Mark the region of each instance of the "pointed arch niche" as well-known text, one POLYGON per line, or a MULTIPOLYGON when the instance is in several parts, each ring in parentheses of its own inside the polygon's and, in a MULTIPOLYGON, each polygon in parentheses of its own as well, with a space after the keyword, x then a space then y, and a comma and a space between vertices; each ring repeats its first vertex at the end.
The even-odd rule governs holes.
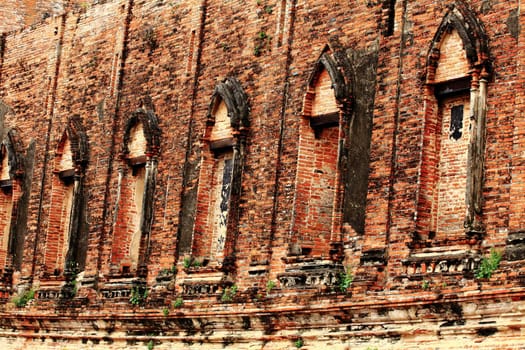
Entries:
POLYGON ((206 268, 220 270, 231 267, 234 250, 238 219, 238 205, 241 189, 242 170, 245 153, 246 134, 249 126, 248 116, 249 112, 247 97, 237 79, 229 77, 215 87, 208 110, 199 178, 199 186, 197 196, 197 208, 191 250, 192 259, 206 268))
POLYGON ((418 198, 414 246, 420 248, 429 247, 448 250, 464 249, 467 243, 479 242, 484 231, 482 220, 482 203, 483 157, 485 145, 485 128, 487 84, 491 70, 487 41, 483 28, 465 4, 458 0, 449 10, 436 33, 428 55, 424 106, 425 120, 419 194, 418 198))
POLYGON ((118 201, 116 226, 114 230, 111 259, 112 274, 136 274, 144 277, 147 272, 147 262, 149 258, 149 249, 151 228, 153 217, 154 198, 160 141, 161 134, 156 115, 151 109, 140 108, 128 119, 124 135, 123 149, 121 155, 123 162, 119 170, 118 201))
POLYGON ((79 116, 77 115, 70 118, 58 144, 55 154, 51 193, 50 214, 46 235, 44 258, 44 273, 49 277, 57 277, 64 276, 65 271, 75 273, 84 270, 87 247, 87 227, 85 219, 85 199, 83 186, 85 169, 87 165, 88 157, 87 137, 79 116))
POLYGON ((14 270, 19 270, 22 262, 23 246, 24 237, 23 228, 24 223, 19 220, 22 209, 20 204, 23 194, 23 180, 25 173, 23 157, 23 146, 18 136, 18 132, 14 129, 10 129, 7 133, 0 145, 0 269, 4 274, 14 270))
POLYGON ((341 237, 343 190, 341 183, 341 161, 345 136, 344 118, 346 99, 348 95, 347 88, 343 75, 328 52, 324 52, 315 65, 314 71, 309 81, 303 107, 303 117, 301 121, 299 132, 300 136, 296 180, 296 194, 294 208, 294 219, 292 231, 292 241, 290 245, 290 255, 306 256, 317 258, 328 258, 334 244, 341 242, 341 237))

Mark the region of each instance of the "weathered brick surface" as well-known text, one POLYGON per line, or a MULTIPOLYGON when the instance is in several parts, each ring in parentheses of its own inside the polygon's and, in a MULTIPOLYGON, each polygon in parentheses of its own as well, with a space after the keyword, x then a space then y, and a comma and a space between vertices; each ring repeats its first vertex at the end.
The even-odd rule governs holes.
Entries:
POLYGON ((523 345, 525 200, 524 45, 523 16, 519 1, 316 1, 114 0, 65 3, 28 0, 18 7, 11 1, 0 4, 0 134, 2 140, 11 127, 19 131, 22 146, 24 175, 14 181, 11 193, 0 192, 0 264, 7 264, 9 223, 20 225, 24 240, 22 267, 1 266, 0 297, 8 298, 33 287, 39 297, 21 309, 5 298, 1 307, 0 345, 9 348, 144 348, 151 341, 155 348, 194 348, 285 349, 301 338, 306 348, 379 348, 400 349, 443 348, 516 349, 523 345), (228 77, 237 79, 247 97, 249 123, 238 128, 228 125, 233 114, 223 102, 209 116, 214 89, 228 77), (459 8, 475 17, 486 36, 488 47, 474 47, 476 62, 457 29, 436 36, 447 13, 459 8), (469 202, 467 189, 476 159, 469 149, 478 138, 483 139, 481 209, 475 213, 483 229, 466 232, 463 226, 469 202), (83 271, 63 271, 69 231, 69 209, 82 210, 78 236, 87 253, 83 271), (85 130, 88 160, 80 166, 60 145, 74 115, 85 130), (233 158, 242 153, 242 163, 232 175, 240 177, 228 210, 218 206, 225 156, 233 158), (477 279, 474 273, 491 248, 507 253, 491 278, 477 279), (146 125, 127 140, 126 127, 137 110, 154 113, 161 135, 152 135, 157 125, 146 125), (82 181, 82 205, 73 206, 66 198, 74 193, 57 174, 74 168, 82 181), (451 108, 464 104, 463 130, 460 138, 450 138, 451 108), (435 91, 468 76, 468 90, 451 96, 436 96, 435 91), (309 119, 336 112, 340 117, 339 125, 314 130, 309 119), (332 59, 340 81, 332 81, 326 69, 312 81, 323 53, 332 59), (224 265, 192 267, 189 257, 225 259, 224 265), (338 289, 344 264, 355 276, 347 293, 338 289), (344 197, 363 188, 352 182, 357 178, 367 188, 366 203, 344 197), (218 230, 215 213, 229 210, 227 231, 218 230), (238 142, 222 150, 211 150, 212 142, 231 138, 238 142), (479 128, 479 117, 486 106, 486 126, 479 128), (283 285, 284 278, 295 279, 296 285, 283 285), (159 137, 159 150, 150 137, 159 137), (216 242, 224 237, 224 251, 216 242), (297 242, 305 251, 294 251, 297 242))
MULTIPOLYGON (((63 12, 67 2, 63 0, 4 0, 0 9, 0 18, 3 20, 0 24, 0 32, 5 32, 23 28, 24 26, 33 25, 49 17, 58 15, 63 12)), ((75 3, 73 0, 71 4, 75 3)))

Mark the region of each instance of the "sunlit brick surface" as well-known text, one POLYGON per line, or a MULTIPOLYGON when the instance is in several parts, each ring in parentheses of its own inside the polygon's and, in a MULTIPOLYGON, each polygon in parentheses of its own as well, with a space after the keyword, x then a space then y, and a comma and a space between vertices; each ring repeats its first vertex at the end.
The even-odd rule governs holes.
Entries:
POLYGON ((9 187, 3 158, 0 198, 0 349, 291 349, 521 349, 525 341, 525 275, 525 21, 520 1, 454 0, 439 1, 173 0, 6 1, 0 3, 0 142, 14 128, 19 136, 18 162, 9 187), (79 270, 63 274, 68 212, 74 208, 80 234, 74 243, 86 256, 79 270), (230 117, 238 106, 221 104, 214 92, 221 82, 235 77, 246 96, 228 96, 229 100, 246 102, 247 120, 232 126, 230 117), (59 148, 69 120, 76 115, 85 132, 87 158, 76 164, 75 145, 59 148), (126 138, 127 123, 139 109, 154 115, 141 130, 126 138), (503 257, 489 278, 476 275, 492 248, 503 257), (75 168, 76 180, 82 179, 81 202, 71 202, 71 185, 59 177, 75 168), (228 159, 234 159, 234 196, 223 195, 228 159), (16 299, 32 288, 37 298, 24 304, 16 299), (333 62, 330 73, 318 64, 323 57, 333 62), (159 144, 150 141, 157 120, 159 144), (452 117, 463 106, 462 124, 452 117), (316 116, 330 122, 316 129, 316 116), (19 250, 20 267, 10 263, 19 250), (476 224, 464 226, 467 214, 476 224), (228 215, 226 231, 219 220, 228 215), (194 263, 216 259, 204 267, 194 263))

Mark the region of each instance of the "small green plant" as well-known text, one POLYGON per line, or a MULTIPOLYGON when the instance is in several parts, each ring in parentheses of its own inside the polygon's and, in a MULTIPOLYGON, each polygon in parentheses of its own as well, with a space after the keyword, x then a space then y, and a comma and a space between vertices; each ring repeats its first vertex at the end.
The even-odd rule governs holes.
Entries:
POLYGON ((24 291, 21 295, 13 298, 12 301, 16 307, 25 307, 29 301, 34 299, 35 291, 32 289, 24 291))
POLYGON ((254 40, 254 47, 253 52, 254 56, 259 56, 265 51, 269 50, 270 48, 271 36, 267 35, 267 34, 264 30, 260 30, 254 40))
POLYGON ((202 262, 191 257, 185 257, 183 261, 183 264, 184 268, 197 267, 198 267, 202 266, 202 262))
POLYGON ((268 14, 272 14, 273 10, 273 6, 271 5, 267 5, 264 7, 264 11, 268 14))
POLYGON ((225 288, 221 297, 221 301, 224 302, 231 302, 236 294, 238 289, 236 285, 233 285, 230 287, 225 288))
POLYGON ((338 287, 341 292, 347 292, 352 283, 354 278, 352 272, 351 272, 349 267, 347 267, 346 272, 341 272, 339 276, 339 283, 338 287))
POLYGON ((153 340, 149 340, 149 342, 147 344, 147 348, 148 350, 152 350, 154 348, 154 344, 153 340))
POLYGON ((166 275, 173 274, 173 275, 177 274, 177 268, 174 264, 171 268, 165 268, 161 270, 160 274, 162 275, 166 275))
POLYGON ((169 308, 165 307, 164 307, 162 311, 164 316, 167 317, 169 314, 169 308))
POLYGON ((182 297, 178 297, 173 303, 173 307, 175 308, 179 308, 183 306, 184 300, 183 301, 182 297))
POLYGON ((267 293, 269 293, 276 287, 276 283, 272 280, 268 280, 266 285, 266 289, 267 293))
POLYGON ((78 291, 78 284, 76 279, 75 279, 70 282, 71 288, 71 297, 77 296, 76 295, 78 291))
POLYGON ((376 347, 369 347, 371 346, 367 347, 367 349, 365 350, 378 350, 378 348, 376 347))
POLYGON ((481 261, 481 263, 476 274, 476 278, 480 279, 483 278, 490 278, 495 270, 499 267, 500 262, 502 258, 502 254, 494 249, 491 249, 490 257, 484 257, 481 261))
POLYGON ((147 297, 148 293, 148 291, 146 287, 138 285, 134 285, 131 290, 131 294, 129 300, 129 302, 133 305, 140 305, 144 303, 147 297))
POLYGON ((73 260, 66 261, 66 266, 63 273, 66 279, 65 283, 62 288, 61 292, 61 296, 65 298, 74 298, 78 291, 79 285, 77 279, 79 271, 79 266, 77 262, 73 260))
POLYGON ((253 52, 254 56, 260 56, 261 52, 261 47, 260 45, 256 45, 254 48, 253 52))
POLYGON ((423 290, 428 290, 430 286, 430 282, 428 280, 424 280, 422 283, 422 286, 421 286, 423 290))
POLYGON ((304 343, 303 339, 302 338, 298 338, 294 343, 294 344, 296 348, 300 348, 303 347, 304 343))

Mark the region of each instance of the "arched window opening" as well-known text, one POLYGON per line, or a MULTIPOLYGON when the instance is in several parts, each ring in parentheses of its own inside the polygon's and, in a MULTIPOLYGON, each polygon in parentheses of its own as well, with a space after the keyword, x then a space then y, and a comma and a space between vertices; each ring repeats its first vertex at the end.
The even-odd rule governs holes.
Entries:
POLYGON ((296 193, 292 241, 290 247, 290 255, 307 256, 321 258, 329 258, 332 244, 340 240, 343 190, 341 185, 340 162, 344 139, 343 122, 343 104, 338 101, 346 97, 344 78, 330 55, 324 53, 318 63, 308 86, 304 101, 303 116, 300 126, 300 134, 296 181, 296 193))
POLYGON ((55 154, 51 193, 50 214, 45 244, 44 263, 45 267, 44 271, 47 276, 63 276, 65 272, 76 274, 84 269, 87 249, 87 225, 85 219, 85 203, 83 185, 84 170, 87 164, 87 138, 79 117, 75 116, 69 119, 68 124, 57 147, 55 154))
POLYGON ((209 268, 222 269, 227 261, 232 257, 234 251, 238 211, 238 202, 240 191, 242 172, 242 166, 245 150, 245 140, 248 123, 247 117, 248 113, 247 99, 238 81, 232 78, 228 78, 216 87, 208 113, 208 121, 204 138, 206 142, 203 149, 203 155, 199 178, 199 187, 197 195, 197 211, 193 236, 192 249, 192 257, 198 264, 209 268))
POLYGON ((128 121, 124 137, 124 142, 122 154, 123 163, 119 171, 119 179, 117 211, 117 218, 114 233, 111 258, 112 274, 135 275, 146 276, 149 254, 150 234, 153 215, 154 197, 160 134, 157 118, 152 111, 139 108, 128 121))
POLYGON ((13 190, 13 182, 10 175, 11 169, 9 165, 7 147, 2 143, 0 151, 1 162, 0 175, 0 232, 1 236, 0 243, 0 269, 10 265, 9 248, 10 239, 14 201, 13 190))
POLYGON ((432 82, 433 96, 427 96, 427 102, 428 106, 425 124, 425 137, 423 154, 421 199, 425 199, 427 208, 420 202, 420 223, 427 227, 429 239, 435 239, 443 241, 461 237, 464 232, 463 222, 466 210, 465 194, 468 163, 468 146, 470 142, 470 88, 469 63, 460 37, 457 30, 451 29, 444 36, 439 47, 439 57, 436 62, 435 74, 432 82))
POLYGON ((352 224, 343 220, 349 218, 348 211, 343 210, 343 202, 350 199, 345 197, 345 186, 343 182, 342 169, 351 166, 347 161, 349 152, 347 134, 351 131, 348 122, 351 116, 351 88, 344 76, 351 76, 351 65, 343 51, 333 55, 327 47, 318 60, 306 87, 302 116, 299 126, 299 143, 297 161, 293 218, 287 256, 282 260, 286 263, 285 271, 277 276, 283 288, 333 288, 344 271, 342 262, 344 258, 343 243, 343 227, 352 224))
POLYGON ((202 163, 201 168, 200 186, 198 207, 201 212, 208 215, 198 215, 201 220, 197 222, 193 247, 193 255, 206 265, 210 263, 217 266, 223 262, 228 228, 228 222, 233 174, 233 141, 233 134, 226 104, 220 99, 212 111, 211 116, 214 124, 208 129, 208 149, 202 163))
POLYGON ((425 120, 416 227, 416 232, 414 244, 416 248, 445 246, 449 249, 457 249, 480 239, 484 231, 482 223, 482 197, 483 159, 486 106, 486 85, 491 70, 485 36, 481 26, 465 5, 458 1, 445 17, 435 36, 429 55, 427 69, 427 83, 425 91, 425 120))
MULTIPOLYGON (((25 188, 25 160, 23 156, 24 149, 18 133, 16 129, 10 128, 4 136, 0 146, 0 273, 4 282, 10 281, 9 275, 13 272, 21 269, 23 254, 23 247, 25 236, 27 220, 27 212, 28 194, 25 188)), ((2 104, 0 101, 0 113, 2 104)))
POLYGON ((53 180, 53 193, 51 201, 53 208, 58 209, 58 217, 52 220, 54 225, 48 228, 55 232, 48 234, 48 243, 46 251, 46 265, 50 267, 54 267, 54 274, 58 275, 63 271, 70 240, 69 231, 70 233, 71 212, 72 208, 74 185, 74 166, 71 153, 70 142, 66 135, 65 139, 62 146, 57 155, 58 167, 55 168, 56 174, 53 180), (53 233, 56 233, 56 245, 49 244, 53 233))
MULTIPOLYGON (((129 188, 129 207, 122 210, 128 211, 126 223, 128 236, 124 237, 124 240, 119 242, 119 248, 125 250, 121 252, 126 258, 122 262, 122 270, 124 273, 136 270, 139 264, 139 255, 141 239, 141 223, 143 219, 143 208, 146 158, 145 154, 146 144, 142 123, 139 122, 130 129, 129 154, 128 162, 129 161, 131 173, 127 181, 129 188)), ((115 254, 114 258, 119 256, 115 254)))

